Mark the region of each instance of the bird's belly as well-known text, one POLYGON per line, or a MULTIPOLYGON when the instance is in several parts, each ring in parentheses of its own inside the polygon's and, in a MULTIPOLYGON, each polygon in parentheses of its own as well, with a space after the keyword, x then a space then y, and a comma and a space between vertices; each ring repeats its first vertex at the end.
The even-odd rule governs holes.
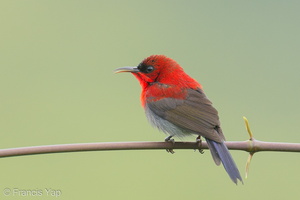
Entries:
POLYGON ((153 112, 146 106, 145 105, 145 110, 146 116, 151 125, 157 128, 165 133, 169 135, 178 137, 180 138, 192 135, 193 134, 195 134, 181 128, 160 117, 153 112))

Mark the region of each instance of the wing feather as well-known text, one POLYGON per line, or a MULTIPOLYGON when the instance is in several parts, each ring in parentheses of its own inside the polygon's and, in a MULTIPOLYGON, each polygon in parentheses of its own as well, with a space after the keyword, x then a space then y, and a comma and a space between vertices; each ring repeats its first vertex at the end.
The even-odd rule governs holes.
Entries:
POLYGON ((181 99, 167 98, 152 102, 146 102, 150 110, 160 117, 183 129, 210 139, 217 142, 221 142, 225 140, 224 136, 220 127, 220 123, 217 110, 213 107, 211 102, 206 96, 201 89, 196 90, 188 89, 188 94, 186 99, 182 100, 181 99))

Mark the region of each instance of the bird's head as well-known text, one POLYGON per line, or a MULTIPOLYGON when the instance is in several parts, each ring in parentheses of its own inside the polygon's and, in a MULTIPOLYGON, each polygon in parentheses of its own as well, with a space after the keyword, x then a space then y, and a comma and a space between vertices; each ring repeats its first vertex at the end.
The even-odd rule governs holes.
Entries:
POLYGON ((119 68, 115 70, 115 73, 126 72, 130 72, 139 80, 143 87, 144 86, 145 86, 155 82, 158 82, 164 84, 178 83, 182 75, 186 75, 183 70, 177 62, 172 59, 167 57, 163 55, 152 55, 143 60, 137 67, 125 67, 119 68))

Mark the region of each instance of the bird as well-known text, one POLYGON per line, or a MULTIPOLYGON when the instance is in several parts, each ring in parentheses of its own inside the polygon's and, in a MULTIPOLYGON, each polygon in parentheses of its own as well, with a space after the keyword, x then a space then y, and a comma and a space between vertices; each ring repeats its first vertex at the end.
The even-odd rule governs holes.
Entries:
POLYGON ((237 184, 238 180, 243 183, 240 173, 227 147, 224 142, 225 138, 220 123, 218 112, 213 106, 211 102, 204 93, 202 85, 185 73, 182 67, 174 60, 164 55, 151 55, 143 60, 137 67, 123 67, 115 69, 114 73, 128 72, 132 73, 137 79, 142 87, 141 98, 141 104, 145 111, 146 116, 151 125, 157 128, 169 136, 164 141, 171 141, 173 136, 180 138, 191 135, 195 135, 198 139, 204 137, 207 143, 216 166, 222 163, 226 171, 233 182, 237 184))

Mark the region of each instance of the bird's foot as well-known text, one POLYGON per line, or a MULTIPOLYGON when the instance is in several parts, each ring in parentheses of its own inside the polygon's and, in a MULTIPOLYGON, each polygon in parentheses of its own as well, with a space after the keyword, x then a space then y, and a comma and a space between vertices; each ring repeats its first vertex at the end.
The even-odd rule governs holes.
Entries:
POLYGON ((204 152, 204 150, 202 148, 202 140, 200 134, 196 139, 196 143, 198 143, 198 147, 200 147, 198 149, 201 154, 205 153, 204 152))
MULTIPOLYGON (((165 138, 165 142, 170 142, 174 145, 175 144, 175 140, 171 138, 174 136, 169 136, 165 138)), ((176 152, 172 149, 166 149, 167 152, 173 154, 176 152)))

